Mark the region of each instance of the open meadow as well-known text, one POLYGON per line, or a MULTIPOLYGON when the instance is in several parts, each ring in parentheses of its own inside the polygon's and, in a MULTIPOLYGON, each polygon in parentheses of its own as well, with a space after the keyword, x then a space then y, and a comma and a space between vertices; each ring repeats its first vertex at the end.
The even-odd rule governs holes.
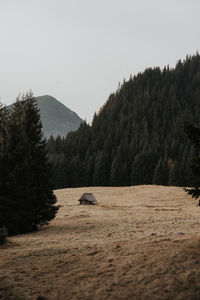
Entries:
POLYGON ((0 246, 0 299, 35 299, 39 296, 44 296, 49 300, 86 299, 90 300, 112 299, 200 299, 200 208, 196 206, 196 201, 186 194, 182 188, 157 186, 135 186, 133 187, 98 187, 55 190, 55 193, 61 206, 56 218, 47 226, 42 227, 38 232, 10 237, 4 246, 0 246), (92 192, 98 201, 98 206, 79 205, 78 199, 85 192, 92 192))

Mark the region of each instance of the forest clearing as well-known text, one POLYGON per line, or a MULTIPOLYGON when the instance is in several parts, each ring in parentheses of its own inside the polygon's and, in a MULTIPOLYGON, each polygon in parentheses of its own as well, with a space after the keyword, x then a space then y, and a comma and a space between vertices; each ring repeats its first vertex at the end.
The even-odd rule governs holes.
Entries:
POLYGON ((44 226, 37 232, 10 237, 4 245, 0 246, 0 299, 35 299, 39 296, 44 296, 48 299, 89 299, 190 299, 199 299, 200 291, 200 209, 196 206, 197 202, 184 192, 183 188, 145 185, 147 186, 119 187, 96 187, 63 189, 55 191, 60 208, 56 217, 48 226, 44 226), (80 205, 78 200, 84 192, 92 193, 98 201, 98 205, 80 205))

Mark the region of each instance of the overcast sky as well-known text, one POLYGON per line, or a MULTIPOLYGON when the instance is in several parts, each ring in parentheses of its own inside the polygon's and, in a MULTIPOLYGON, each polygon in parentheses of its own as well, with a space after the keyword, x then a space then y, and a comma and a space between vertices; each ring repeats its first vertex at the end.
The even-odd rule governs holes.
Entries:
POLYGON ((194 0, 48 0, 0 0, 0 101, 6 104, 13 102, 17 95, 31 89, 36 96, 47 94, 54 96, 68 107, 76 112, 84 119, 90 122, 95 111, 106 102, 110 93, 116 90, 119 82, 129 78, 130 74, 136 74, 148 67, 169 65, 173 67, 178 59, 184 59, 187 54, 193 54, 200 49, 200 0, 194 0))

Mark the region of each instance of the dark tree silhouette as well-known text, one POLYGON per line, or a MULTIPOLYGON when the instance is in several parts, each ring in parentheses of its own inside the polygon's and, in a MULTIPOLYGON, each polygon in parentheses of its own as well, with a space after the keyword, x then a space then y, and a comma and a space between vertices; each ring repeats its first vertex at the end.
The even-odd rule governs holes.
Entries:
MULTIPOLYGON (((194 151, 194 156, 192 161, 191 168, 193 175, 193 181, 195 184, 193 188, 189 188, 185 189, 187 193, 196 199, 200 198, 200 153, 200 128, 198 128, 194 126, 187 122, 185 122, 184 125, 184 129, 186 133, 194 147, 195 153, 194 151)), ((200 206, 200 202, 199 200, 198 206, 200 206)))
POLYGON ((17 99, 9 112, 5 122, 3 122, 1 126, 3 130, 1 133, 0 156, 0 207, 3 208, 3 215, 0 219, 0 226, 6 226, 9 234, 16 234, 36 230, 39 225, 48 224, 55 216, 58 210, 58 206, 56 206, 56 198, 52 190, 51 173, 51 168, 47 158, 46 142, 43 137, 42 126, 36 101, 31 92, 17 99))

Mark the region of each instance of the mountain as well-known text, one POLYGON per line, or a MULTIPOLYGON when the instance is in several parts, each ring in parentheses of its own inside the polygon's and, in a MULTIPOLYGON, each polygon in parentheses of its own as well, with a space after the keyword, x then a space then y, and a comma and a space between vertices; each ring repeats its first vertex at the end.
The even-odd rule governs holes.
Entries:
POLYGON ((179 60, 174 68, 165 67, 162 71, 159 67, 146 69, 143 73, 138 74, 123 83, 114 94, 111 94, 108 100, 94 117, 91 127, 85 123, 81 124, 78 130, 67 135, 66 139, 61 142, 52 139, 49 143, 49 152, 55 167, 55 187, 96 186, 122 186, 146 184, 174 185, 179 186, 190 186, 194 184, 190 167, 193 156, 193 149, 189 140, 186 136, 182 125, 184 120, 189 122, 196 126, 200 126, 200 54, 192 56, 187 56, 185 60, 179 60))
POLYGON ((69 131, 73 131, 77 129, 83 121, 76 113, 72 111, 56 99, 54 97, 47 95, 42 96, 36 97, 40 111, 42 124, 43 126, 44 133, 47 138, 51 135, 55 137, 59 135, 62 136, 66 136, 66 135, 69 131))

